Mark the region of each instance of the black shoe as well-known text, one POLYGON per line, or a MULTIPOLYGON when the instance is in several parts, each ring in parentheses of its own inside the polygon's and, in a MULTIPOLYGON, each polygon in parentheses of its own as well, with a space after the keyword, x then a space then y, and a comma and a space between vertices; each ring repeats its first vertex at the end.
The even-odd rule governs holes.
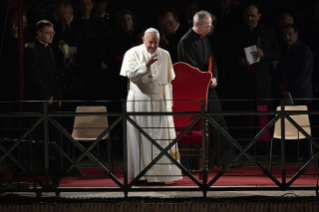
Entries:
POLYGON ((165 185, 165 182, 146 182, 145 185, 151 185, 149 186, 154 185, 154 186, 161 185, 165 185))
POLYGON ((145 180, 137 180, 137 182, 133 185, 143 185, 147 183, 147 181, 145 180))
MULTIPOLYGON (((237 162, 233 162, 232 164, 231 162, 231 166, 225 171, 228 172, 229 172, 229 171, 243 167, 243 165, 241 163, 237 162)), ((226 166, 222 166, 223 169, 227 167, 226 166)))
MULTIPOLYGON (((59 183, 60 181, 61 180, 57 181, 53 187, 54 188, 55 188, 59 187, 59 183)), ((59 176, 52 176, 52 182, 56 181, 58 177, 59 176)))

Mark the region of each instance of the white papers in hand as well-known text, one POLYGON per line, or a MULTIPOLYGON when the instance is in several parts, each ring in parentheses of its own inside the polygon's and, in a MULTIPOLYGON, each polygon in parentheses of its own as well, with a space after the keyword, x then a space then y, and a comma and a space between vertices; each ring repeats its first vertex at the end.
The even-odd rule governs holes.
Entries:
POLYGON ((74 47, 68 46, 68 51, 66 55, 66 58, 68 58, 68 57, 73 55, 73 54, 77 53, 77 47, 74 47))
POLYGON ((245 53, 247 62, 249 63, 249 65, 256 63, 260 61, 260 57, 255 57, 253 54, 253 52, 257 51, 257 49, 256 45, 252 45, 254 46, 251 46, 244 48, 245 53))
POLYGON ((75 47, 67 46, 67 50, 65 55, 64 53, 64 60, 65 60, 74 54, 77 53, 77 47, 75 47))
POLYGON ((68 54, 68 47, 69 49, 68 44, 66 44, 62 46, 59 46, 59 48, 64 55, 68 54))

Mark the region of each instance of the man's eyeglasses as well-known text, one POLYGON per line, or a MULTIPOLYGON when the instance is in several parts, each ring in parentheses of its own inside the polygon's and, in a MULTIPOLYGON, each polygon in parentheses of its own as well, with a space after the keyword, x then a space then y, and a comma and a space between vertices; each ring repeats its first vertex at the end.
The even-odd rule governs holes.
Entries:
POLYGON ((40 31, 43 33, 49 35, 55 35, 57 33, 55 31, 51 32, 46 32, 40 31))
POLYGON ((202 26, 201 27, 206 30, 210 30, 215 26, 204 26, 206 27, 202 26))

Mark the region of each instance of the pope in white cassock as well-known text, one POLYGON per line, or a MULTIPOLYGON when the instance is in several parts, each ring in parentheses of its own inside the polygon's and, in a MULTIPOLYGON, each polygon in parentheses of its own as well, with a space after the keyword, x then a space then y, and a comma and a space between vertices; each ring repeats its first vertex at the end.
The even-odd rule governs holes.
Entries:
MULTIPOLYGON (((172 88, 171 81, 176 77, 171 63, 171 59, 169 53, 162 49, 158 48, 159 40, 159 32, 152 27, 145 31, 142 45, 132 48, 125 53, 120 75, 130 78, 130 87, 127 99, 127 112, 168 112, 172 111, 172 88)), ((128 178, 131 179, 137 176, 156 156, 160 154, 160 150, 158 149, 136 129, 133 125, 128 122, 127 127, 128 153, 128 178)), ((172 116, 132 116, 131 118, 160 145, 164 148, 176 137, 175 133, 173 120, 172 116)), ((148 182, 171 182, 177 180, 182 179, 181 170, 175 165, 165 155, 139 180, 145 180, 148 182)), ((168 153, 176 159, 180 157, 177 146, 175 144, 168 153)))

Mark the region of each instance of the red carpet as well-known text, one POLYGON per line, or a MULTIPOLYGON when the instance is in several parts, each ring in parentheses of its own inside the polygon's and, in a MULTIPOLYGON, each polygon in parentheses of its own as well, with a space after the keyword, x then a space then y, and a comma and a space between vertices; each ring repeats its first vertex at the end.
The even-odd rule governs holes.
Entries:
MULTIPOLYGON (((227 186, 262 185, 276 185, 256 167, 244 167, 225 174, 213 185, 218 186, 227 186)), ((118 186, 111 179, 98 168, 80 168, 86 175, 85 177, 73 177, 63 178, 60 182, 60 187, 109 187, 118 186)), ((316 185, 318 175, 314 176, 312 174, 312 167, 309 167, 292 185, 316 185)), ((196 186, 187 176, 184 176, 182 180, 176 181, 171 183, 167 183, 164 185, 171 186, 196 186)), ((298 171, 298 167, 287 167, 286 172, 287 180, 286 178, 287 183, 291 177, 298 171)), ((6 175, 5 177, 7 183, 16 181, 8 170, 5 172, 4 168, 0 172, 6 175)), ((273 167, 273 173, 280 183, 281 181, 281 167, 273 167)), ((123 183, 123 168, 115 168, 115 176, 123 183)), ((210 170, 209 181, 218 173, 218 169, 210 170)), ((28 182, 32 183, 31 177, 23 176, 21 178, 21 182, 28 182)), ((38 176, 39 179, 44 181, 44 176, 38 176)), ((198 174, 194 176, 198 179, 198 174)))

